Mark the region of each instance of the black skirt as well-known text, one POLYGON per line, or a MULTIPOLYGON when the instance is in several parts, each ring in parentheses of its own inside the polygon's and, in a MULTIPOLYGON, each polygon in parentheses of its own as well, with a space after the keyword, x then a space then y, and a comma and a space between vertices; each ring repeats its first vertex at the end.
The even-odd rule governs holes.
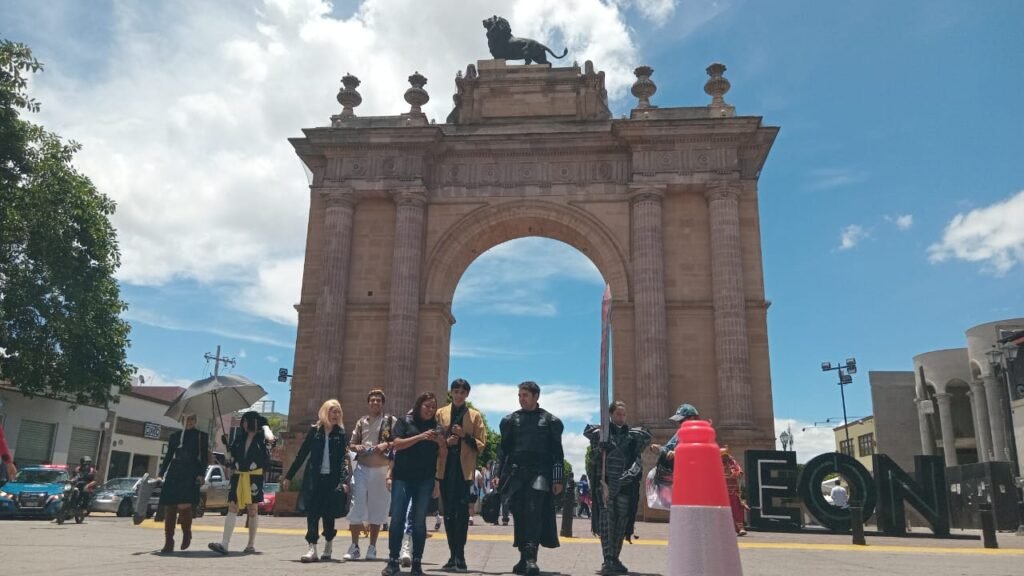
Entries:
POLYGON ((173 460, 164 477, 159 500, 160 506, 185 504, 198 505, 200 496, 200 487, 197 481, 197 476, 183 460, 173 460))
MULTIPOLYGON (((241 490, 251 490, 251 502, 254 504, 263 502, 264 498, 264 494, 263 490, 264 484, 264 475, 250 475, 251 484, 248 486, 242 486, 241 490)), ((238 483, 240 476, 239 472, 235 472, 230 479, 230 488, 228 498, 229 503, 238 503, 238 492, 239 488, 238 483)))

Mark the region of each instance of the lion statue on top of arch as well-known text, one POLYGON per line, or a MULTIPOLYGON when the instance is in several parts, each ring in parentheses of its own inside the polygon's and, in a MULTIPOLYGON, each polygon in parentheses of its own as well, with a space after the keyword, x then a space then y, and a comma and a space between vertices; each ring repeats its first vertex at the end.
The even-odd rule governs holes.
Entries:
POLYGON ((567 55, 567 48, 564 49, 563 54, 559 56, 547 47, 536 40, 512 36, 510 24, 505 18, 495 15, 483 21, 483 26, 487 30, 486 34, 490 53, 495 59, 514 60, 525 60, 525 64, 530 64, 534 62, 541 64, 549 64, 546 54, 550 53, 554 58, 561 59, 567 55))

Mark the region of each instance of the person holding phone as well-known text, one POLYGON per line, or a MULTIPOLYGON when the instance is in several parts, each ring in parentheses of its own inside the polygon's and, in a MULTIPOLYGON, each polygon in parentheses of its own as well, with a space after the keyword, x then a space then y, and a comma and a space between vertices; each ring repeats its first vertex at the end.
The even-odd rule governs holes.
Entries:
POLYGON ((391 503, 388 562, 381 576, 397 576, 400 572, 399 558, 404 532, 398 528, 404 525, 411 502, 412 546, 413 544, 411 576, 423 576, 422 561, 427 531, 425 519, 430 500, 440 495, 440 484, 434 478, 439 451, 445 447, 444 430, 439 426, 436 418, 437 400, 433 393, 425 392, 416 399, 412 410, 397 421, 392 432, 394 438, 389 447, 395 451, 394 462, 390 478, 391 486, 391 503))

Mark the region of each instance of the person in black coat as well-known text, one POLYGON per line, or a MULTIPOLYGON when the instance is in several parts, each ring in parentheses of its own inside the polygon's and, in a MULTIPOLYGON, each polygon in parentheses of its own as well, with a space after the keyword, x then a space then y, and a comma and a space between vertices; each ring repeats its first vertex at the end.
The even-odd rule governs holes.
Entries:
POLYGON ((339 499, 347 499, 349 491, 348 481, 350 476, 348 463, 346 434, 342 425, 343 413, 340 403, 334 398, 325 402, 319 410, 317 423, 310 428, 299 450, 282 483, 282 489, 287 490, 292 479, 305 461, 306 465, 303 477, 302 502, 307 514, 307 532, 305 537, 309 546, 307 552, 299 558, 304 563, 332 559, 332 543, 336 534, 335 523, 339 499), (322 520, 325 543, 322 556, 317 557, 318 525, 322 520))
POLYGON ((244 507, 248 514, 249 540, 244 552, 248 554, 255 553, 254 545, 258 521, 258 504, 263 501, 264 471, 269 468, 270 458, 268 443, 272 445, 275 439, 267 424, 266 419, 254 411, 244 413, 239 424, 243 433, 235 435, 228 448, 228 464, 232 473, 228 497, 229 511, 226 517, 222 542, 209 543, 209 549, 222 554, 227 554, 231 536, 235 525, 239 507, 244 507))
MULTIPOLYGON (((165 544, 161 552, 169 553, 174 551, 174 537, 176 520, 179 515, 183 534, 181 550, 189 548, 192 536, 191 528, 192 524, 193 507, 198 505, 200 497, 200 487, 203 482, 209 458, 208 435, 194 428, 198 418, 193 414, 186 414, 181 417, 185 428, 171 434, 168 441, 167 451, 160 468, 158 478, 163 481, 158 505, 164 507, 164 520, 165 544)), ((145 502, 140 502, 139 506, 146 506, 145 502)))

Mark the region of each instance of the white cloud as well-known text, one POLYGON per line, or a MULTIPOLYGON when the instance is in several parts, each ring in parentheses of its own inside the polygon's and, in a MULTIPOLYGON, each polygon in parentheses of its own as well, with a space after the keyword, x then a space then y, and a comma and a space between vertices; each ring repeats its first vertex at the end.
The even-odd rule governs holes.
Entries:
POLYGON ((998 275, 1005 274, 1024 259, 1024 196, 1024 189, 1007 199, 982 208, 973 209, 966 213, 958 213, 945 228, 941 241, 933 244, 928 249, 930 262, 943 262, 950 258, 983 264, 985 270, 998 275))
POLYGON ((179 378, 175 378, 167 376, 147 367, 139 366, 137 369, 137 377, 132 381, 133 386, 177 386, 186 388, 192 384, 193 380, 179 378))
POLYGON ((277 364, 279 362, 279 358, 275 356, 271 355, 264 356, 266 361, 273 364, 277 364))
POLYGON ((511 349, 478 345, 467 345, 454 340, 451 344, 449 353, 451 357, 462 358, 512 357, 525 356, 529 353, 521 349, 511 349))
MULTIPOLYGON (((47 62, 47 72, 36 79, 34 95, 44 104, 41 122, 84 146, 75 163, 119 206, 114 218, 122 252, 121 282, 140 285, 161 285, 178 278, 238 287, 229 305, 280 323, 293 324, 306 227, 308 187, 301 165, 286 139, 300 135, 300 128, 326 125, 339 108, 334 99, 342 75, 348 71, 362 78, 360 115, 395 114, 408 110, 402 98, 409 74, 417 70, 428 77, 431 100, 424 109, 430 117, 443 119, 449 111, 455 71, 488 56, 481 15, 504 13, 518 36, 533 36, 557 49, 566 44, 572 53, 565 63, 590 59, 605 74, 613 103, 626 97, 638 58, 633 32, 616 0, 516 1, 480 0, 469 11, 461 1, 363 0, 347 18, 334 17, 329 3, 318 0, 268 0, 255 8, 247 3, 212 3, 193 0, 171 4, 113 3, 113 31, 98 58, 109 72, 86 74, 59 61, 47 62)), ((639 2, 652 18, 669 11, 666 1, 639 2)), ((75 36, 77 23, 68 22, 64 35, 75 36)), ((509 313, 527 312, 510 305, 509 313)), ((541 307, 535 313, 549 314, 553 311, 541 307)))
POLYGON ((572 465, 575 478, 578 480, 581 475, 585 472, 585 462, 586 450, 590 443, 581 433, 573 432, 564 432, 562 438, 562 444, 565 459, 572 465))
POLYGON ((603 277, 592 262, 578 250, 564 243, 544 238, 531 237, 513 240, 493 247, 475 260, 460 281, 455 294, 455 305, 497 314, 521 316, 556 316, 558 312, 556 305, 547 294, 549 287, 561 278, 585 282, 600 286, 604 285, 603 277))
POLYGON ((866 180, 866 175, 859 171, 847 168, 821 168, 810 171, 810 188, 816 190, 826 190, 856 184, 866 180))
POLYGON ((294 349, 294 342, 288 342, 250 332, 240 332, 221 328, 215 325, 195 325, 188 322, 170 318, 160 313, 134 307, 122 313, 122 317, 131 323, 140 323, 166 330, 205 333, 243 341, 258 343, 288 349, 294 349))
POLYGON ((677 0, 634 0, 638 9, 645 18, 657 24, 664 24, 671 16, 676 9, 677 0))
MULTIPOLYGON (((783 431, 787 430, 794 436, 793 445, 799 463, 804 463, 816 456, 823 453, 836 451, 835 436, 832 428, 826 427, 817 427, 812 424, 794 419, 776 418, 774 422, 776 438, 780 436, 783 431)), ((782 450, 781 442, 776 445, 776 449, 782 450)))
POLYGON ((896 225, 900 230, 905 231, 911 228, 913 224, 913 215, 911 214, 899 215, 895 220, 896 225))
MULTIPOLYGON (((599 418, 599 399, 597 394, 561 384, 547 385, 541 382, 540 406, 566 422, 596 422, 599 418)), ((476 408, 488 414, 489 418, 492 414, 499 418, 520 408, 518 401, 518 384, 488 383, 472 385, 470 400, 476 408)))
POLYGON ((867 233, 861 225, 851 224, 844 228, 841 233, 840 238, 841 242, 839 248, 841 250, 847 250, 853 248, 862 240, 867 237, 867 233))

